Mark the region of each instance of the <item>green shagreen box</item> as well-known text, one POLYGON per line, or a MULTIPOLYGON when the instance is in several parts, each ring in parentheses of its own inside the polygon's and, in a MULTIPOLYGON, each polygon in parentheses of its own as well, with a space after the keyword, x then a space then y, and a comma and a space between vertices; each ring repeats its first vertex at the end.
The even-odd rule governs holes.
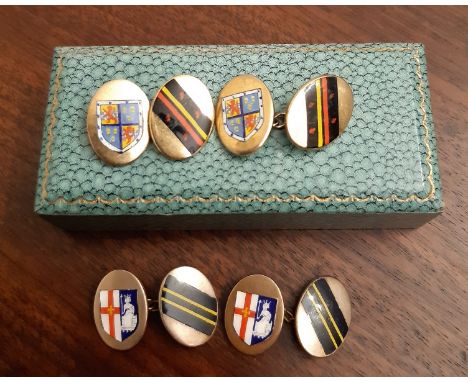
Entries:
POLYGON ((424 50, 421 44, 400 43, 396 44, 173 46, 61 47, 55 49, 43 138, 35 203, 35 212, 67 228, 128 229, 155 228, 207 229, 294 228, 366 228, 417 227, 440 213, 443 206, 424 50), (209 88, 214 102, 225 83, 235 76, 246 73, 253 74, 264 81, 273 96, 275 112, 285 111, 289 101, 303 83, 318 75, 333 74, 346 78, 354 93, 354 110, 347 130, 332 143, 319 151, 302 151, 291 144, 284 130, 273 129, 263 148, 248 156, 238 158, 225 150, 214 131, 205 147, 195 157, 182 161, 172 161, 159 154, 152 142, 136 161, 123 167, 108 166, 96 156, 89 143, 86 128, 86 114, 89 101, 102 84, 113 79, 128 79, 140 86, 150 100, 161 85, 175 75, 189 74, 199 78, 209 88))

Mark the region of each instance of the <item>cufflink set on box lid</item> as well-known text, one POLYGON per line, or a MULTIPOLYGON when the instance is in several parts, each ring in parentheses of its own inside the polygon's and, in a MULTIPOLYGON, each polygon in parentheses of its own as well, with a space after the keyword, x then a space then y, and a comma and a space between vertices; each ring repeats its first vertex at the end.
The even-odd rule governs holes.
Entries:
MULTIPOLYGON (((309 284, 299 300, 295 316, 285 309, 281 291, 274 281, 266 276, 257 274, 245 277, 236 284, 229 295, 225 309, 225 327, 228 338, 234 347, 243 353, 250 355, 260 354, 272 346, 280 335, 283 321, 290 322, 294 321, 297 337, 305 351, 316 357, 323 357, 333 354, 342 344, 348 332, 351 319, 351 302, 344 286, 333 277, 320 277, 309 284)), ((164 326, 172 337, 181 344, 190 347, 200 346, 208 341, 214 334, 218 320, 218 302, 212 285, 205 275, 195 268, 184 266, 175 269, 168 273, 162 282, 158 294, 158 301, 147 299, 144 288, 138 279, 132 273, 122 270, 112 271, 103 278, 96 291, 94 302, 94 318, 99 335, 108 346, 120 350, 130 349, 138 343, 145 331, 149 311, 159 311, 164 326)))
POLYGON ((351 117, 353 106, 353 94, 350 86, 343 78, 331 75, 320 76, 305 83, 292 98, 286 112, 275 114, 272 97, 268 88, 260 79, 252 75, 244 74, 231 79, 220 92, 215 111, 209 89, 198 79, 189 75, 179 75, 166 82, 156 93, 150 107, 145 94, 138 86, 127 80, 115 80, 105 83, 94 95, 88 109, 87 126, 90 143, 97 155, 104 161, 112 165, 126 165, 139 157, 144 151, 151 135, 154 144, 163 155, 174 160, 186 159, 198 153, 209 139, 215 120, 218 137, 226 149, 235 155, 248 155, 259 149, 266 141, 272 128, 286 128, 287 136, 293 144, 302 149, 321 149, 335 140, 346 128, 351 117))

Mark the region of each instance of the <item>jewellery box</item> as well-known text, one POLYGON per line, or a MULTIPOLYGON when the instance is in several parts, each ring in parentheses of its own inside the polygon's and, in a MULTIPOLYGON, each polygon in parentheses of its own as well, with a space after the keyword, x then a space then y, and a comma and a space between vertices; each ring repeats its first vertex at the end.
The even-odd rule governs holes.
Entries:
POLYGON ((55 49, 46 114, 34 210, 40 215, 68 228, 85 229, 167 229, 336 228, 395 228, 416 227, 435 217, 443 208, 424 51, 421 44, 336 44, 330 45, 281 45, 61 47, 55 49), (89 102, 101 84, 113 79, 127 79, 138 85, 151 100, 158 88, 170 78, 180 74, 196 76, 207 86, 215 104, 221 88, 233 77, 242 74, 253 74, 265 83, 273 97, 275 113, 284 112, 291 98, 307 80, 325 74, 341 76, 351 85, 354 102, 353 112, 347 130, 329 145, 318 151, 304 151, 291 144, 284 130, 273 129, 262 148, 249 156, 235 156, 225 150, 215 131, 200 152, 188 160, 174 161, 162 156, 151 142, 141 156, 129 165, 119 167, 106 164, 97 157, 89 143, 86 127, 86 115, 89 102))

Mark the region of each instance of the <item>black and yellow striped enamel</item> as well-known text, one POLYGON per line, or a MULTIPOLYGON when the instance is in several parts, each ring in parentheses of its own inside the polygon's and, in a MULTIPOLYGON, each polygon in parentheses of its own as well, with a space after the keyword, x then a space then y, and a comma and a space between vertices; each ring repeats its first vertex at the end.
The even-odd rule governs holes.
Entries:
MULTIPOLYGON (((340 347, 344 340, 348 332, 348 324, 339 302, 340 298, 347 297, 347 294, 341 294, 339 299, 334 294, 326 278, 319 278, 312 283, 306 290, 301 300, 301 305, 308 317, 311 327, 323 350, 324 355, 330 355, 340 347)), ((340 283, 336 279, 335 283, 340 283)))
POLYGON ((212 297, 191 285, 181 281, 172 275, 168 275, 162 288, 160 297, 162 309, 162 313, 196 330, 209 336, 212 334, 216 326, 217 318, 217 303, 216 298, 212 297))
POLYGON ((170 80, 158 90, 151 106, 151 133, 157 147, 163 154, 173 159, 185 159, 197 153, 204 145, 208 139, 212 128, 214 116, 214 109, 209 91, 203 83, 194 77, 186 75, 181 75, 170 80))

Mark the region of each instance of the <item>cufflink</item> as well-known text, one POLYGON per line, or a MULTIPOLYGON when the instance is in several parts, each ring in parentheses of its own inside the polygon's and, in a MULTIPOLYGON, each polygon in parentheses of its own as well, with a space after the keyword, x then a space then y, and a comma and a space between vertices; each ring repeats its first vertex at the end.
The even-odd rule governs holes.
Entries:
POLYGON ((87 130, 90 143, 97 156, 106 163, 113 165, 126 165, 138 158, 146 148, 149 141, 149 137, 147 120, 148 116, 149 102, 144 92, 135 84, 127 80, 114 80, 106 83, 100 87, 92 98, 88 108, 87 117, 87 130))
POLYGON ((143 337, 146 327, 149 312, 159 311, 164 326, 171 336, 180 344, 190 347, 200 346, 208 341, 213 335, 217 326, 218 308, 218 302, 213 287, 207 278, 197 269, 185 266, 170 271, 162 281, 157 300, 148 299, 141 283, 132 273, 124 270, 115 270, 107 274, 101 281, 97 288, 94 300, 94 319, 97 330, 102 340, 110 347, 119 350, 126 350, 135 346, 143 337))
POLYGON ((97 330, 102 340, 110 347, 119 350, 126 350, 135 346, 142 338, 146 329, 148 313, 148 304, 145 292, 143 287, 139 280, 130 272, 123 270, 114 270, 106 275, 101 281, 97 288, 94 300, 94 319, 97 330))
POLYGON ((325 357, 334 353, 343 343, 348 332, 351 319, 351 303, 347 292, 343 284, 336 279, 331 277, 320 277, 312 282, 306 289, 302 295, 296 310, 295 323, 296 333, 299 341, 307 353, 313 356, 320 357, 325 357))
POLYGON ((298 147, 304 149, 320 149, 328 145, 344 132, 350 120, 353 108, 353 94, 350 85, 341 77, 330 75, 325 75, 313 79, 304 84, 297 92, 290 101, 286 114, 279 114, 276 120, 285 119, 285 124, 277 122, 276 127, 286 127, 287 134, 291 142, 298 147))
POLYGON ((239 281, 232 290, 228 298, 225 311, 225 327, 228 338, 234 347, 245 354, 252 355, 260 354, 272 346, 276 341, 281 331, 284 315, 284 305, 281 291, 273 280, 266 276, 257 274, 248 276, 239 281))
POLYGON ((240 75, 230 80, 220 92, 216 108, 216 125, 218 137, 227 150, 236 155, 246 155, 254 152, 262 146, 268 137, 272 128, 274 113, 273 101, 270 92, 264 83, 258 78, 252 75, 240 75))
POLYGON ((198 79, 189 75, 180 75, 173 78, 166 83, 157 91, 150 108, 149 123, 150 134, 155 145, 162 154, 171 159, 180 160, 188 158, 196 154, 206 143, 212 130, 214 115, 214 108, 211 96, 207 87, 198 79))
POLYGON ((198 270, 192 267, 184 266, 175 269, 168 273, 162 282, 159 292, 159 309, 162 322, 169 334, 178 342, 183 345, 191 347, 199 346, 207 342, 213 335, 217 326, 218 310, 218 302, 213 288, 209 280, 198 270))

